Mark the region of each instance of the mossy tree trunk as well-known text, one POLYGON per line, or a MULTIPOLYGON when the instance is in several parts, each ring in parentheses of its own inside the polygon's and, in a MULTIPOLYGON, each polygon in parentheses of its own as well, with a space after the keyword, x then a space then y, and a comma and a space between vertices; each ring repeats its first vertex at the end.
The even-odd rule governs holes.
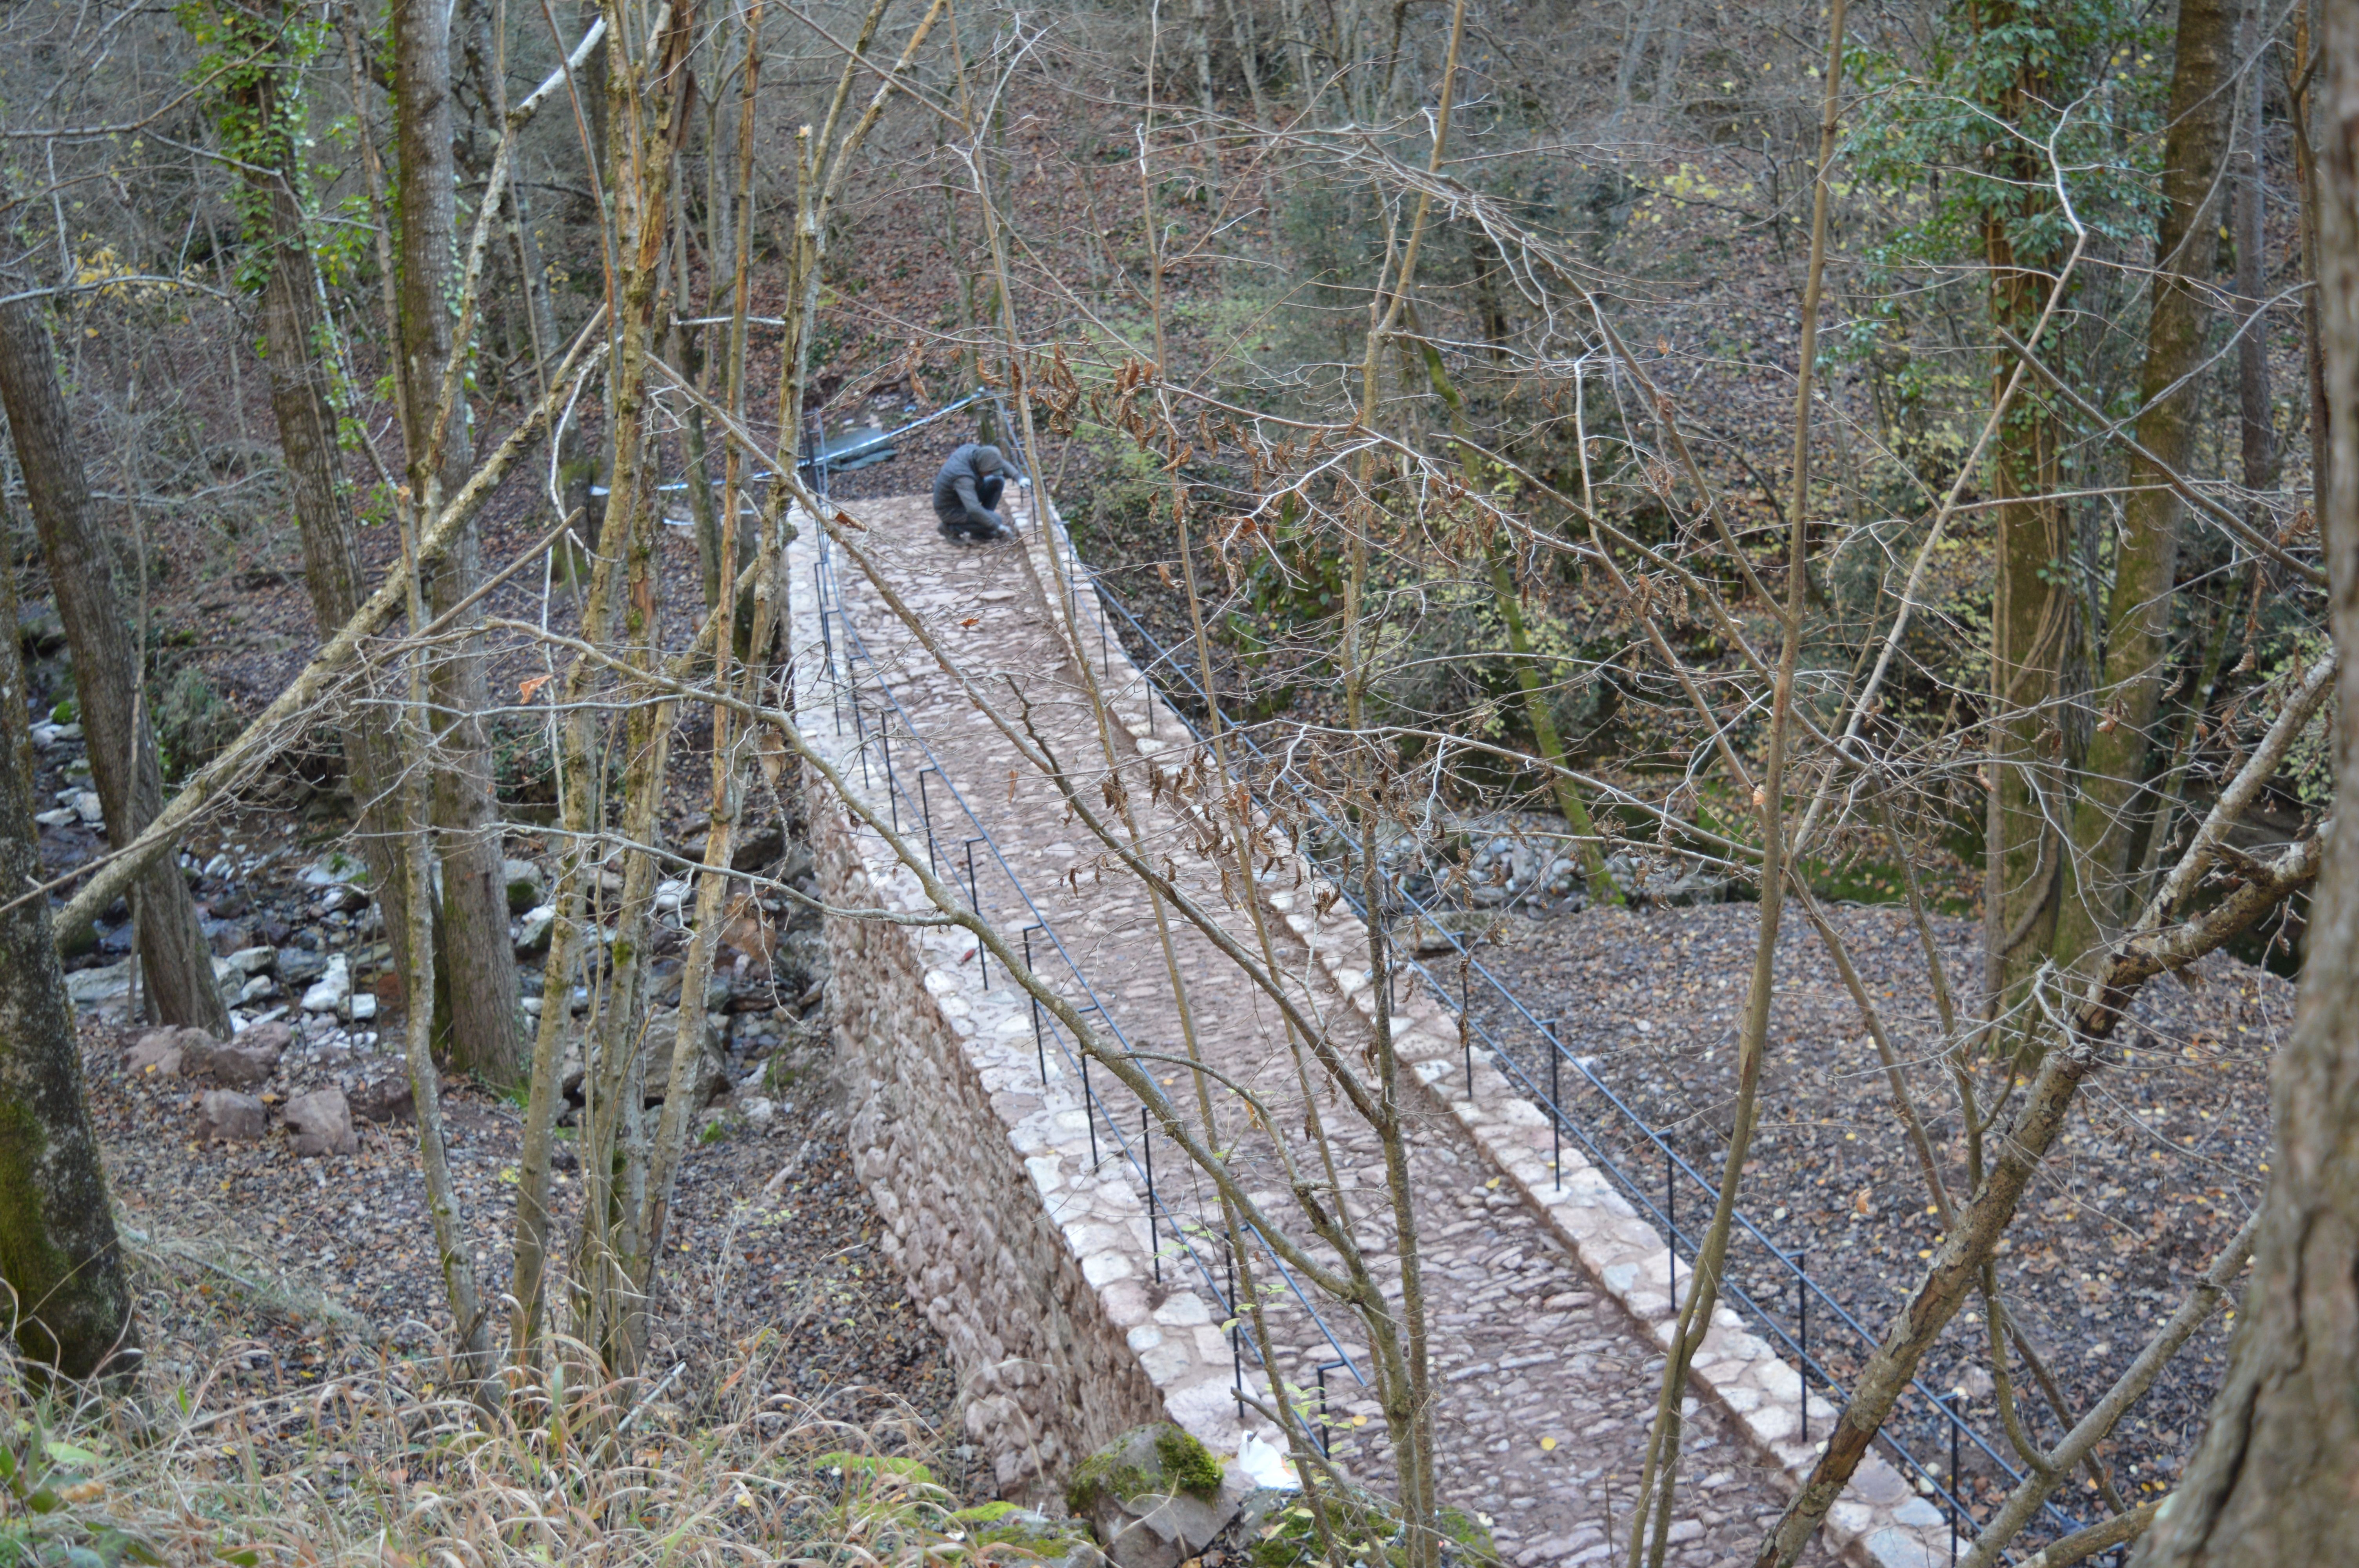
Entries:
MULTIPOLYGON (((136 619, 115 580, 114 548, 95 517, 81 453, 58 375, 51 340, 38 300, 19 299, 0 308, 0 389, 56 601, 71 651, 78 708, 110 842, 118 848, 132 842, 163 806, 161 772, 150 719, 142 700, 136 619)), ((190 894, 177 865, 168 857, 152 867, 133 887, 140 976, 161 1022, 200 1027, 226 1038, 230 1021, 212 976, 212 957, 190 894)))
MULTIPOLYGON (((127 1378, 138 1366, 138 1338, 96 1140, 85 1106, 79 1048, 45 899, 32 899, 0 913, 0 1279, 10 1294, 15 1341, 37 1378, 127 1378)), ((41 865, 34 821, 26 686, 16 640, 0 637, 0 873, 11 888, 38 881, 41 865)), ((0 574, 0 614, 15 624, 16 599, 13 574, 0 574)))
MULTIPOLYGON (((366 596, 332 388, 329 339, 307 215, 298 138, 308 121, 299 92, 299 61, 288 58, 288 19, 284 3, 237 40, 257 67, 233 74, 224 100, 228 118, 240 133, 249 236, 267 256, 260 312, 272 405, 315 618, 323 637, 351 621, 366 596)), ((446 1052, 451 1025, 446 968, 429 965, 425 988, 411 956, 407 869, 399 846, 399 749, 382 704, 366 700, 352 704, 339 730, 357 811, 359 849, 366 860, 405 998, 433 992, 435 1039, 446 1052)))
MULTIPOLYGON (((2359 1477, 2359 460, 2349 419, 2337 419, 2323 514, 2333 637, 2343 658, 2338 673, 2337 807, 2319 881, 2295 1031, 2272 1065, 2275 1152, 2247 1294, 2226 1373, 2201 1443, 2135 1562, 2137 1568, 2327 1568, 2352 1561, 2354 1477, 2359 1477)), ((2324 7, 2324 103, 2319 119, 2321 303, 2328 400, 2347 408, 2359 394, 2359 4, 2332 0, 2324 7)))
POLYGON ((2169 634, 2184 504, 2161 470, 2184 471, 2197 438, 2201 375, 2212 316, 2209 298, 2222 173, 2237 95, 2232 77, 2240 0, 2180 0, 2169 121, 2163 162, 2161 213, 2136 433, 2140 446, 2160 461, 2133 459, 2116 549, 2095 715, 2071 821, 2072 853, 2060 858, 2056 960, 2071 966, 2115 931, 2121 923, 2134 829, 2155 812, 2155 793, 2147 782, 2154 729, 2169 658, 2169 634))

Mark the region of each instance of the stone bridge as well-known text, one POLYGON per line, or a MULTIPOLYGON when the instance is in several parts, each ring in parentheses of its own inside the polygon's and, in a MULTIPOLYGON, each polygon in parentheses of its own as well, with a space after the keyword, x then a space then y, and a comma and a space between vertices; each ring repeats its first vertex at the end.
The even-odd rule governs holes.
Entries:
MULTIPOLYGON (((1382 1488, 1392 1479, 1357 1323, 1258 1250, 1227 1257, 1215 1197, 1103 1067, 1093 1077, 1064 1039, 962 930, 832 915, 827 925, 838 1055, 853 1096, 852 1147, 907 1288, 947 1340, 963 1380, 962 1420, 1010 1498, 1047 1497, 1078 1459, 1134 1423, 1169 1418, 1225 1455, 1278 1437, 1263 1418, 1274 1370, 1355 1480, 1382 1488), (1262 1368, 1230 1305, 1259 1302, 1277 1364, 1262 1368)), ((1153 855, 1251 951, 1266 937, 1309 1007, 1372 1036, 1366 932, 1307 868, 1280 863, 1243 898, 1145 776, 1147 758, 1170 765, 1198 743, 1127 658, 1086 584, 1061 603, 1050 557, 1076 570, 1060 530, 1024 517, 1022 547, 962 548, 940 539, 923 497, 847 503, 874 577, 804 523, 791 553, 795 699, 801 727, 843 777, 1071 1002, 1104 1025, 1192 1108, 1179 1007, 1184 994, 1207 1065, 1261 1097, 1280 1127, 1302 1126, 1301 1076, 1279 1014, 1201 933, 1170 916, 1168 943, 1141 883, 1100 871, 1100 848, 919 641, 911 621, 997 705, 1021 698, 1043 743, 1094 791, 1112 754, 1153 855), (1103 689, 1115 724, 1103 737, 1084 675, 1103 689)), ((1570 1150, 1553 1166, 1548 1118, 1478 1054, 1468 1063, 1451 1011, 1404 986, 1395 1039, 1419 1087, 1408 1108, 1414 1207, 1431 1317, 1440 1500, 1487 1518, 1506 1562, 1525 1568, 1620 1560, 1674 1308, 1672 1262, 1660 1236, 1570 1150)), ((1700 1356, 1669 1562, 1745 1564, 1808 1463, 1796 1370, 1723 1311, 1700 1356)), ((1828 1533, 1846 1561, 1912 1568, 1950 1560, 1943 1516, 1875 1457, 1832 1514, 1828 1533)), ((810 813, 824 894, 835 908, 918 914, 933 906, 882 835, 864 828, 812 770, 810 813)), ((1358 1238, 1398 1291, 1397 1249, 1375 1136, 1321 1096, 1336 1178, 1358 1238)), ((1248 1186, 1273 1215, 1290 1213, 1283 1172, 1245 1156, 1248 1186)), ((1835 1412, 1813 1396, 1809 1430, 1824 1433, 1835 1412)), ((1242 1104, 1225 1096, 1214 1114, 1236 1123, 1242 1104)))

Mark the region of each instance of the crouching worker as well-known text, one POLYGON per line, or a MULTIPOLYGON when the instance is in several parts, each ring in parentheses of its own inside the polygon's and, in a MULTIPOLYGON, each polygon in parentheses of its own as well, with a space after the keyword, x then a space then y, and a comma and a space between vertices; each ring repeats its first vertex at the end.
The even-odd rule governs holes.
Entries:
POLYGON ((981 543, 1014 540, 1016 532, 997 509, 1009 479, 1002 455, 995 446, 970 443, 957 449, 940 469, 934 482, 932 499, 943 537, 959 543, 981 543))

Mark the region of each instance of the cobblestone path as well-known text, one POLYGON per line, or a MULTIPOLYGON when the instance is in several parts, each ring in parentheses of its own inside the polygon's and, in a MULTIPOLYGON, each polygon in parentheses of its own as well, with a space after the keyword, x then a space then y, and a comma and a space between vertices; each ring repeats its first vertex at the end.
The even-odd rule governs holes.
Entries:
MULTIPOLYGON (((1438 1103, 1412 1084, 1410 1155, 1432 1334, 1442 1501, 1488 1516, 1506 1560, 1521 1568, 1620 1562, 1661 1363, 1658 1350, 1616 1303, 1603 1296, 1438 1103)), ((1066 811, 1050 781, 1026 765, 848 561, 838 571, 844 616, 870 658, 859 676, 880 677, 1033 901, 1029 909, 983 844, 973 845, 979 905, 1010 932, 1045 919, 1134 1051, 1183 1056, 1180 1023, 1145 887, 1100 865, 1102 849, 1066 811)), ((1106 762, 1082 680, 1035 581, 1049 581, 1046 557, 1006 546, 974 549, 941 541, 921 498, 849 503, 866 531, 860 541, 900 594, 996 704, 1023 700, 1040 736, 1095 803, 1106 762)), ((1785 1498, 1771 1468, 1734 1439, 1718 1407, 1695 1400, 1669 1563, 1684 1565, 1745 1563, 1785 1498)), ((1280 1127, 1303 1125, 1296 1067, 1275 1008, 1203 935, 1172 916, 1172 940, 1208 1064, 1266 1097, 1280 1127)), ((1175 761, 1183 733, 1165 711, 1149 730, 1146 695, 1135 686, 1108 695, 1125 724, 1116 754, 1153 853, 1205 907, 1222 907, 1222 879, 1172 812, 1150 805, 1140 747, 1175 761)), ((1355 1234, 1374 1256, 1396 1255, 1380 1148, 1373 1130, 1321 1097, 1355 1234)), ((1391 1482, 1377 1407, 1348 1369, 1327 1368, 1335 1456, 1355 1478, 1382 1488, 1391 1482)), ((1308 1390, 1339 1354, 1294 1292, 1264 1283, 1279 1378, 1308 1390)), ((1218 1224, 1209 1187, 1182 1170, 1177 1150, 1156 1149, 1159 1197, 1218 1224)), ((963 883, 968 824, 931 779, 925 784, 946 872, 963 883)), ((1294 1214, 1265 1139, 1241 1140, 1266 1211, 1294 1214)), ((1094 1086, 1113 1121, 1137 1139, 1139 1104, 1101 1072, 1094 1086)), ((1325 1325, 1361 1369, 1368 1366, 1364 1336, 1347 1312, 1321 1302, 1325 1325)), ((888 728, 906 800, 924 758, 908 736, 888 728)), ((1273 917, 1282 965, 1310 974, 1301 945, 1273 917)), ((1150 1063, 1184 1107, 1195 1103, 1180 1065, 1150 1063)), ((1310 981, 1310 999, 1327 1013, 1350 1013, 1323 979, 1310 981)), ((1250 948, 1255 940, 1249 915, 1232 911, 1229 929, 1250 948)), ((1186 1273, 1184 1259, 1166 1254, 1166 1281, 1186 1273)), ((1059 968, 1036 934, 1039 971, 1059 968)), ((1239 1104, 1217 1106, 1234 1136, 1239 1104)), ((1116 652, 1114 675, 1134 679, 1116 652)))

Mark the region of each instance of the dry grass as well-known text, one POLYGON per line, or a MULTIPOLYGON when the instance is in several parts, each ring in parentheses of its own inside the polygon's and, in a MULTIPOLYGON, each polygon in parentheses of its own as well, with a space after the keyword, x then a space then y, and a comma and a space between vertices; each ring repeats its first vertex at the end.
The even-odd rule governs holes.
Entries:
POLYGON ((769 1394, 772 1352, 756 1341, 701 1368, 681 1364, 633 1382, 587 1377, 589 1358, 560 1344, 555 1366, 529 1382, 515 1376, 505 1411, 492 1422, 448 1384, 440 1357, 407 1357, 360 1337, 356 1319, 273 1280, 252 1258, 215 1257, 204 1247, 139 1236, 130 1238, 150 1363, 134 1394, 111 1400, 88 1390, 33 1393, 15 1366, 0 1366, 0 1568, 117 1568, 125 1563, 299 1568, 350 1563, 444 1568, 715 1565, 919 1563, 930 1555, 964 1555, 948 1515, 960 1505, 926 1467, 940 1437, 906 1411, 853 1425, 791 1396, 769 1394))

